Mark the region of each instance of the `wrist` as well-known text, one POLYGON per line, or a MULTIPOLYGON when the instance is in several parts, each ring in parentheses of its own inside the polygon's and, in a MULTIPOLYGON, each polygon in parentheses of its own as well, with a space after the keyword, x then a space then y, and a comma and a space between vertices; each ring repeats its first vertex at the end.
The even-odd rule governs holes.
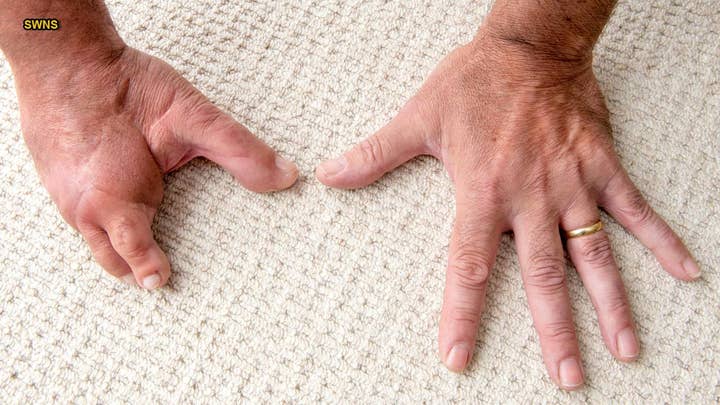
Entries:
POLYGON ((549 61, 581 64, 591 59, 594 43, 582 37, 571 34, 565 34, 561 35, 555 34, 551 36, 526 32, 521 32, 505 26, 488 25, 481 28, 476 39, 490 40, 504 47, 516 49, 524 54, 532 55, 534 58, 549 61))
POLYGON ((109 43, 102 42, 81 47, 64 46, 56 48, 52 53, 45 53, 37 49, 32 50, 17 58, 8 58, 17 86, 22 87, 26 83, 34 87, 43 86, 50 83, 67 81, 68 77, 83 71, 92 71, 104 66, 108 66, 122 55, 127 47, 121 40, 117 42, 109 43))
POLYGON ((28 0, 23 4, 15 4, 0 13, 0 46, 13 71, 16 79, 29 78, 33 80, 49 79, 62 71, 77 70, 112 61, 122 54, 126 46, 117 32, 107 10, 102 2, 94 1, 81 2, 66 0, 49 2, 42 0, 28 0), (24 20, 40 16, 57 19, 59 23, 56 30, 26 30, 24 20))
POLYGON ((531 46, 522 41, 505 39, 489 32, 482 28, 478 34, 469 44, 464 47, 471 60, 482 64, 496 73, 499 80, 518 86, 537 88, 553 88, 583 75, 592 70, 592 51, 566 53, 538 46, 531 46))
POLYGON ((505 0, 498 0, 482 26, 479 33, 503 42, 520 47, 543 58, 564 61, 584 61, 591 58, 592 50, 611 14, 615 0, 599 0, 585 4, 580 4, 563 0, 546 1, 540 0, 536 2, 505 0))

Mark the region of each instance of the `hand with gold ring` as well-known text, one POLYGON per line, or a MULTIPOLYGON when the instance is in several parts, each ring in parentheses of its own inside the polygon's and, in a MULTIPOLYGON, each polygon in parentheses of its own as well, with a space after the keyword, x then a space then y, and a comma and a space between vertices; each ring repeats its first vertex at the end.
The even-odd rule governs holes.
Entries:
MULTIPOLYGON (((532 9, 536 2, 515 2, 513 7, 500 0, 473 42, 454 51, 438 66, 420 90, 387 126, 340 157, 319 166, 316 174, 324 184, 342 188, 364 187, 416 155, 429 154, 442 161, 456 187, 456 218, 450 245, 445 294, 440 323, 439 350, 442 361, 453 371, 465 370, 476 347, 476 336, 488 282, 502 233, 513 230, 529 304, 550 378, 564 389, 576 389, 584 379, 566 283, 566 267, 560 229, 568 233, 567 250, 596 308, 603 338, 609 351, 622 362, 637 359, 640 349, 628 301, 606 232, 599 222, 601 206, 646 245, 670 274, 685 281, 699 277, 699 269, 681 240, 651 208, 621 166, 613 149, 608 112, 592 67, 591 47, 610 11, 579 9, 604 2, 590 2, 564 12, 581 22, 578 27, 592 27, 598 21, 582 21, 583 16, 596 12, 605 16, 585 43, 578 38, 561 50, 533 35, 532 21, 515 34, 506 22, 522 20, 524 14, 543 19, 549 9, 532 9), (510 19, 503 13, 520 12, 510 19)), ((562 33, 549 33, 553 39, 562 38, 562 33)))

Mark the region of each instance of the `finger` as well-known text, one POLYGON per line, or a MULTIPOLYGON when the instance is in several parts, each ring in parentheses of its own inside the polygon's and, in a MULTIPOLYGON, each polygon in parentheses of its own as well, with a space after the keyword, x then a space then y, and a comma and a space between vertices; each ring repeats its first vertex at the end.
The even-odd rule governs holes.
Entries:
POLYGON ((217 163, 228 171, 245 187, 253 191, 262 192, 285 189, 294 184, 298 177, 298 169, 296 165, 280 156, 266 144, 255 136, 247 129, 208 101, 196 103, 190 103, 191 107, 186 107, 177 120, 178 124, 174 131, 183 142, 192 148, 194 155, 202 156, 217 163))
POLYGON ((110 240, 112 247, 129 266, 133 273, 138 284, 143 287, 150 290, 155 289, 165 284, 170 274, 170 266, 167 258, 155 241, 152 234, 150 218, 152 217, 142 204, 129 204, 117 209, 109 208, 110 212, 102 225, 110 240))
POLYGON ((566 283, 564 257, 557 222, 547 217, 550 210, 538 210, 518 216, 514 228, 517 249, 530 310, 540 340, 544 361, 550 376, 558 385, 567 390, 575 389, 583 384, 583 373, 566 283))
MULTIPOLYGON (((601 331, 606 345, 613 355, 620 360, 631 361, 637 358, 639 354, 639 346, 631 311, 623 283, 611 250, 610 243, 607 234, 603 229, 594 234, 568 239, 566 244, 568 252, 589 294, 597 313, 601 331)), ((561 219, 561 229, 572 230, 589 226, 597 222, 599 218, 599 211, 593 200, 588 197, 580 200, 561 219)))
POLYGON ((326 161, 319 165, 316 171, 316 175, 321 182, 331 187, 344 188, 354 188, 363 187, 370 184, 392 170, 418 155, 431 153, 427 143, 426 131, 413 105, 409 104, 386 126, 336 159, 326 161))
POLYGON ((487 207, 482 207, 481 201, 462 201, 458 198, 457 213, 450 244, 449 259, 439 333, 439 348, 442 360, 451 371, 460 372, 466 368, 473 354, 480 317, 484 307, 487 283, 489 275, 494 263, 501 235, 497 215, 487 207))
POLYGON ((677 278, 688 281, 701 277, 700 269, 682 241, 660 216, 655 212, 629 178, 626 172, 621 169, 610 181, 601 196, 600 205, 607 211, 627 229, 638 238, 641 243, 651 250, 662 266, 667 272, 677 278))
POLYGON ((124 260, 118 254, 113 248, 107 235, 102 229, 95 227, 89 228, 81 229, 82 234, 88 244, 97 263, 105 269, 108 273, 126 283, 132 285, 136 284, 134 276, 130 268, 124 260))

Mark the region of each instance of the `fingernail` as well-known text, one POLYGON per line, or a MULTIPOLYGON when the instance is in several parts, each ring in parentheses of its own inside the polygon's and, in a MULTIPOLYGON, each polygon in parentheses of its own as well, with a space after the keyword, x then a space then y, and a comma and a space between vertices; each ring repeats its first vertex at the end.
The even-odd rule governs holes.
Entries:
POLYGON ((326 161, 317 168, 326 176, 333 176, 341 172, 347 165, 347 160, 343 155, 335 159, 326 161))
POLYGON ((121 277, 121 280, 125 283, 131 285, 136 285, 136 281, 133 273, 129 273, 121 277))
POLYGON ((701 277, 701 272, 697 264, 692 258, 688 257, 683 263, 683 267, 686 273, 693 279, 697 279, 701 277))
POLYGON ((289 161, 278 155, 275 160, 275 163, 278 168, 282 171, 287 173, 291 173, 293 174, 298 171, 298 170, 297 166, 293 163, 289 161))
POLYGON ((153 274, 149 276, 148 276, 143 279, 143 287, 146 289, 151 290, 155 289, 160 286, 161 280, 160 276, 157 274, 153 274))
POLYGON ((468 363, 469 359, 469 352, 466 348, 461 345, 455 345, 450 351, 446 359, 445 363, 447 368, 451 371, 455 372, 459 372, 463 371, 466 367, 468 363))
POLYGON ((566 389, 573 389, 583 385, 583 374, 579 363, 577 359, 572 356, 561 361, 559 368, 559 376, 562 387, 566 389))
POLYGON ((618 351, 621 357, 625 359, 632 359, 636 358, 639 354, 639 345, 635 333, 631 327, 627 327, 618 333, 616 340, 618 351))

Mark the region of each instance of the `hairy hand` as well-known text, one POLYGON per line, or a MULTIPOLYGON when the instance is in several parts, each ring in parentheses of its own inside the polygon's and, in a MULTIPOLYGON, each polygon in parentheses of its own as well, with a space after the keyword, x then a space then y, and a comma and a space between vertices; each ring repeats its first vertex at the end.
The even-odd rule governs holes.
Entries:
POLYGON ((94 54, 62 64, 31 71, 27 68, 15 73, 23 132, 42 181, 67 222, 82 233, 98 262, 112 275, 152 290, 163 285, 171 274, 168 260, 153 238, 151 224, 163 194, 163 174, 177 169, 196 156, 203 156, 223 166, 245 187, 258 192, 285 189, 294 183, 298 173, 295 165, 283 159, 241 125, 220 110, 165 62, 130 48, 124 47, 109 54, 94 54))
MULTIPOLYGON (((591 54, 575 58, 552 55, 521 41, 499 39, 481 31, 473 42, 452 52, 437 68, 419 91, 387 126, 342 156, 318 166, 317 176, 326 185, 344 188, 364 187, 416 155, 431 154, 443 162, 456 187, 456 218, 451 241, 439 337, 440 357, 452 371, 464 370, 472 355, 488 279, 502 233, 513 230, 527 296, 549 375, 561 387, 570 390, 583 384, 583 373, 566 283, 566 266, 560 229, 569 230, 588 226, 599 220, 599 206, 605 209, 652 251, 669 274, 687 281, 699 276, 698 268, 680 239, 648 205, 621 166, 613 148, 606 106, 591 67, 591 54)), ((606 346, 614 356, 623 361, 635 360, 640 351, 626 294, 606 234, 602 231, 591 235, 567 240, 567 250, 595 306, 606 346)))

